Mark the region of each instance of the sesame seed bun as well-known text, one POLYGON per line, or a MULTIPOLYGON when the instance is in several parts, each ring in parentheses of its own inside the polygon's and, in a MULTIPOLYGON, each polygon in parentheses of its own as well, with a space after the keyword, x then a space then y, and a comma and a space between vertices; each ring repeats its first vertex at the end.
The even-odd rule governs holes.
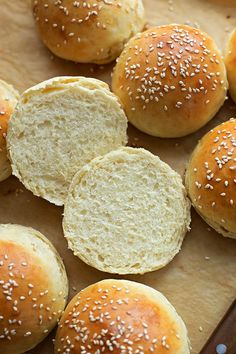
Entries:
POLYGON ((6 141, 6 137, 8 129, 8 123, 10 116, 11 116, 19 98, 18 92, 10 85, 0 79, 0 182, 8 178, 11 174, 11 166, 7 156, 6 141))
POLYGON ((158 157, 143 149, 137 149, 126 147, 109 153, 104 156, 94 159, 76 174, 70 187, 65 205, 63 228, 71 250, 86 263, 104 272, 123 274, 140 274, 159 269, 168 264, 180 250, 184 237, 189 229, 190 219, 190 204, 180 176, 158 157))
POLYGON ((117 97, 111 93, 107 84, 99 80, 82 77, 58 77, 43 82, 29 89, 22 94, 14 113, 10 119, 7 143, 13 174, 18 177, 23 184, 36 195, 41 197, 57 205, 63 205, 68 193, 69 186, 76 172, 96 156, 102 155, 127 143, 127 119, 117 97))
POLYGON ((193 205, 196 210, 211 227, 221 234, 226 237, 236 238, 236 119, 231 119, 215 128, 202 138, 193 153, 187 168, 185 181, 187 190, 193 205))
POLYGON ((144 8, 141 0, 91 0, 81 1, 61 0, 57 1, 53 0, 32 0, 33 13, 39 33, 45 45, 56 55, 62 58, 83 63, 91 63, 104 64, 112 61, 119 56, 126 42, 134 35, 142 30, 145 24, 144 8))
POLYGON ((135 127, 148 134, 160 137, 180 137, 194 132, 206 124, 217 112, 224 102, 228 88, 224 63, 213 39, 205 33, 197 29, 184 25, 176 25, 172 24, 153 28, 136 36, 130 40, 121 55, 114 70, 112 84, 113 91, 120 99, 126 112, 128 119, 135 127))
POLYGON ((225 61, 227 72, 228 79, 229 83, 229 88, 230 94, 232 99, 236 102, 236 69, 235 71, 236 65, 236 28, 230 35, 227 44, 226 54, 225 57, 225 61))
POLYGON ((174 308, 161 293, 147 286, 130 281, 120 280, 104 280, 88 287, 82 291, 71 301, 61 319, 56 337, 55 346, 55 354, 61 353, 69 353, 67 354, 79 353, 83 354, 90 353, 94 353, 98 354, 111 352, 115 354, 126 353, 131 353, 142 354, 146 353, 167 354, 190 354, 187 332, 184 323, 174 308))
POLYGON ((68 282, 64 266, 60 257, 50 242, 39 232, 31 228, 18 225, 11 225, 0 225, 0 350, 2 354, 20 354, 33 348, 47 336, 50 331, 54 328, 64 309, 68 293, 68 282))

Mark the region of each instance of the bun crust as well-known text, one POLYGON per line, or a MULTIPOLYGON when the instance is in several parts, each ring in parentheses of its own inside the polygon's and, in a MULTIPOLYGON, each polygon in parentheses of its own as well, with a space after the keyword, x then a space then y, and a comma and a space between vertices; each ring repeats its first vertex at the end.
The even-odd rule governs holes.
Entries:
POLYGON ((32 4, 33 12, 39 33, 45 45, 56 55, 62 58, 78 62, 104 64, 112 61, 119 56, 126 42, 134 35, 143 29, 145 22, 144 8, 141 0, 92 0, 80 1, 62 0, 58 1, 50 0, 32 0, 32 4))
POLYGON ((236 120, 232 119, 215 128, 202 138, 193 153, 187 168, 185 180, 187 190, 193 205, 196 210, 211 227, 221 234, 226 237, 236 238, 236 120))
POLYGON ((168 264, 179 251, 190 223, 190 203, 188 199, 180 176, 156 156, 143 149, 135 149, 126 147, 109 153, 104 156, 94 159, 79 172, 75 176, 70 187, 65 207, 63 224, 64 232, 69 244, 70 249, 86 263, 104 272, 123 274, 137 274, 156 270, 168 264))
POLYGON ((228 40, 227 45, 226 53, 225 57, 225 61, 227 72, 228 79, 229 83, 229 88, 230 94, 232 99, 236 102, 236 73, 235 69, 236 65, 236 28, 231 34, 228 40))
POLYGON ((0 225, 0 324, 0 343, 1 353, 8 354, 20 354, 33 348, 47 336, 50 331, 54 328, 64 309, 68 293, 68 282, 64 266, 60 257, 52 245, 42 234, 35 230, 30 228, 17 225, 0 225))
POLYGON ((164 138, 181 137, 196 131, 212 119, 224 102, 228 86, 224 63, 213 39, 203 32, 197 29, 184 25, 177 25, 173 24, 152 28, 147 31, 137 35, 129 41, 117 62, 113 75, 112 86, 114 92, 120 99, 129 120, 135 127, 148 134, 164 138))
POLYGON ((71 301, 61 319, 56 337, 55 348, 55 354, 64 353, 106 353, 111 352, 115 354, 126 353, 135 353, 139 354, 151 352, 155 354, 164 354, 168 351, 169 354, 190 354, 186 327, 174 308, 161 293, 144 285, 129 281, 121 280, 105 280, 92 285, 82 291, 71 301))
POLYGON ((13 174, 19 178, 24 185, 36 195, 44 198, 57 205, 63 205, 72 179, 76 172, 96 156, 102 155, 127 143, 127 119, 115 95, 111 93, 107 84, 95 79, 80 77, 61 77, 51 79, 33 87, 23 93, 9 124, 9 133, 7 139, 9 154, 12 164, 13 174))
POLYGON ((11 166, 7 156, 6 141, 6 137, 8 129, 8 123, 9 119, 12 114, 17 102, 19 98, 18 92, 10 85, 0 79, 0 182, 8 178, 11 174, 11 166))

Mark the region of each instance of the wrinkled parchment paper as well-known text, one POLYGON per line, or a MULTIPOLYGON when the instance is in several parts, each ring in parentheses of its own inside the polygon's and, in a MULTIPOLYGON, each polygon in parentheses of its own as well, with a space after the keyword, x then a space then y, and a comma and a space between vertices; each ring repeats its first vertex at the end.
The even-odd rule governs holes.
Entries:
MULTIPOLYGON (((126 278, 149 285, 163 292, 172 303, 183 318, 188 328, 192 346, 192 353, 197 354, 233 300, 236 294, 236 242, 218 235, 212 230, 192 210, 192 230, 185 239, 181 253, 164 269, 141 276, 131 276, 126 278)), ((102 67, 90 65, 81 65, 64 61, 54 57, 41 43, 36 33, 31 13, 29 0, 0 0, 0 78, 12 83, 21 91, 39 82, 54 76, 65 75, 79 75, 92 76, 110 82, 110 74, 113 64, 102 67)), ((39 230, 50 239, 64 259, 70 281, 70 298, 81 289, 92 283, 111 276, 93 269, 74 257, 71 252, 67 250, 67 244, 63 237, 61 224, 63 209, 52 205, 28 192, 16 178, 12 177, 0 184, 0 223, 16 223, 33 227, 39 230)), ((222 49, 229 33, 236 24, 236 0, 144 0, 147 12, 148 21, 151 25, 169 23, 187 23, 195 26, 199 26, 210 33, 222 49)), ((182 174, 189 156, 200 137, 212 127, 229 118, 236 115, 236 106, 229 100, 211 123, 195 134, 182 139, 164 140, 153 138, 139 132, 133 127, 129 128, 130 145, 141 146, 158 155, 175 169, 182 174)), ((53 348, 52 341, 54 333, 40 345, 29 353, 36 354, 53 354, 53 348)))

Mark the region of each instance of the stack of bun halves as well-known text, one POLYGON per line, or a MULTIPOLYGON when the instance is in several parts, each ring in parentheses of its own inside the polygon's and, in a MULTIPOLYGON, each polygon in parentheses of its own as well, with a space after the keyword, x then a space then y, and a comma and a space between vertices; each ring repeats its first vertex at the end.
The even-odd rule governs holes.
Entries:
MULTIPOLYGON (((185 25, 175 24, 154 27, 142 32, 146 23, 142 0, 57 0, 33 0, 32 5, 35 21, 42 40, 55 55, 75 62, 103 64, 118 58, 112 77, 112 93, 106 83, 92 78, 78 77, 55 77, 28 89, 21 96, 8 84, 0 81, 0 180, 6 179, 12 172, 33 194, 59 206, 64 205, 63 229, 70 249, 83 261, 99 270, 114 274, 141 274, 159 269, 168 264, 180 250, 185 235, 190 228, 190 210, 191 204, 207 223, 224 236, 236 238, 236 120, 232 119, 215 128, 202 138, 193 153, 187 168, 184 187, 181 177, 170 166, 145 149, 127 147, 127 120, 143 132, 156 137, 168 138, 181 137, 197 131, 213 118, 225 101, 228 87, 224 61, 213 39, 202 31, 185 25)), ((50 242, 39 232, 27 227, 7 224, 0 227, 0 352, 6 354, 20 354, 33 348, 46 337, 59 321, 55 344, 55 354, 99 354, 103 353, 136 354, 152 353, 189 354, 190 348, 186 327, 174 308, 161 293, 144 285, 124 280, 105 280, 84 289, 72 300, 64 312, 68 294, 68 280, 62 260, 50 242)), ((234 33, 230 39, 226 60, 232 97, 236 100, 235 75, 236 57, 234 33)))

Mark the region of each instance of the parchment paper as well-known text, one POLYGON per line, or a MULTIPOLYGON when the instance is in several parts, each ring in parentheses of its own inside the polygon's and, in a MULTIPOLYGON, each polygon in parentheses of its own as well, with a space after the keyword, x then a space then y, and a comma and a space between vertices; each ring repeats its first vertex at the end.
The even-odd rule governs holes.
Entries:
MULTIPOLYGON (((207 226, 193 211, 192 231, 186 236, 181 253, 164 269, 141 276, 130 276, 126 278, 141 282, 162 291, 173 304, 185 321, 188 328, 192 346, 192 353, 197 354, 233 300, 236 294, 236 242, 218 235, 207 226), (209 261, 204 259, 210 257, 209 261)), ((36 33, 31 13, 29 0, 0 0, 0 78, 12 83, 21 91, 39 82, 54 76, 63 75, 79 75, 92 76, 110 82, 110 74, 112 65, 101 67, 90 65, 80 65, 64 61, 54 57, 41 43, 36 33)), ((91 268, 73 256, 71 252, 67 250, 67 244, 63 237, 61 224, 63 209, 52 205, 28 192, 16 178, 12 177, 0 184, 0 223, 17 223, 33 227, 39 230, 50 239, 64 259, 70 281, 70 297, 74 295, 81 289, 92 283, 112 276, 95 270, 91 268)), ((236 25, 236 0, 144 0, 149 22, 153 25, 174 22, 194 24, 209 32, 223 49, 229 31, 236 25)), ((236 115, 236 106, 229 100, 213 121, 196 134, 180 139, 165 140, 149 137, 130 126, 129 130, 130 144, 143 147, 158 155, 175 169, 182 174, 189 156, 200 137, 212 127, 229 118, 236 115)), ((49 338, 30 353, 39 354, 53 354, 53 347, 52 343, 53 333, 49 338)))

